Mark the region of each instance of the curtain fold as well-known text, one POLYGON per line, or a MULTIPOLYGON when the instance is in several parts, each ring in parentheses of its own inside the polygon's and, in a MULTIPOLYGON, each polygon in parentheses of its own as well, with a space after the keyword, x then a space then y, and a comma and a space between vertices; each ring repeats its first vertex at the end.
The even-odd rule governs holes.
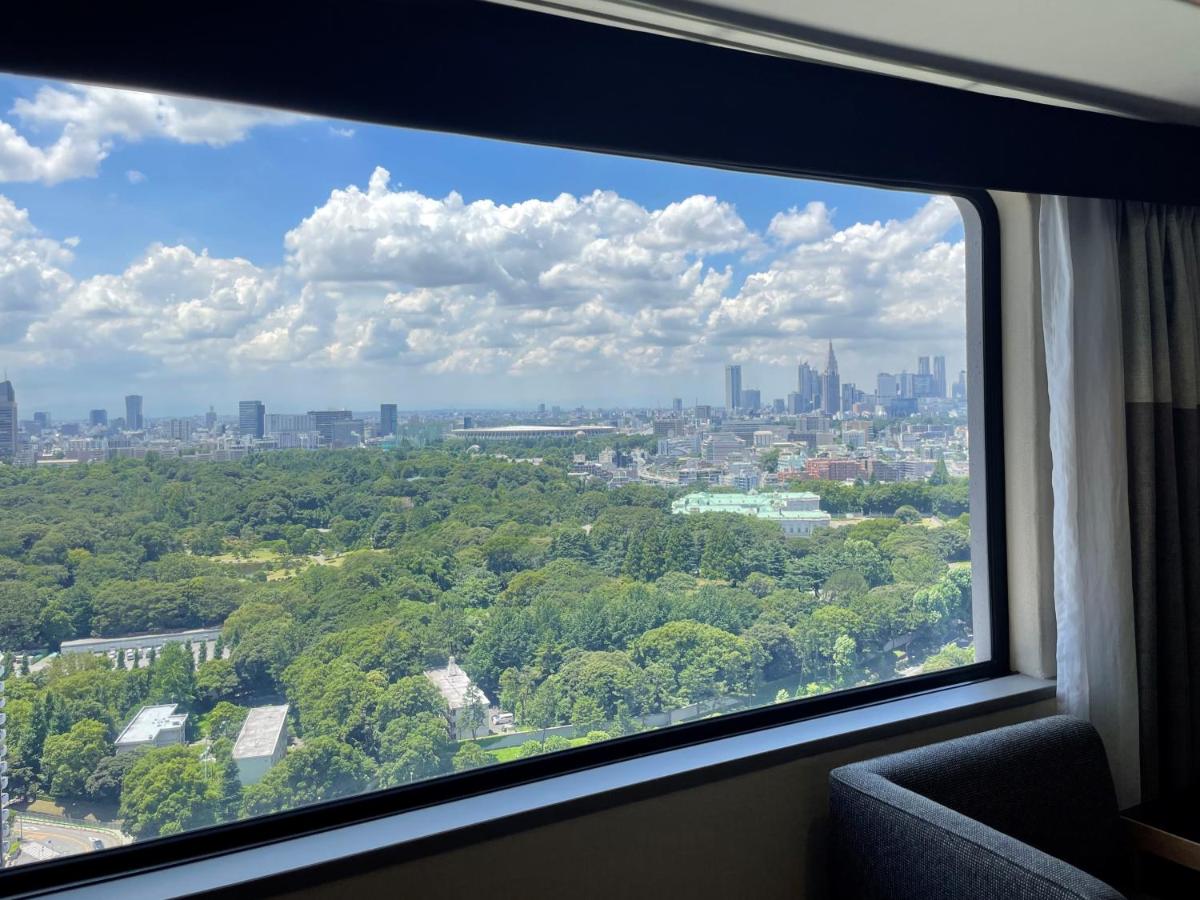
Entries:
POLYGON ((1126 443, 1124 376, 1122 366, 1122 308, 1118 291, 1117 210, 1113 202, 1059 197, 1042 197, 1039 220, 1043 328, 1047 369, 1053 500, 1054 598, 1057 623, 1058 698, 1061 710, 1090 721, 1102 736, 1123 806, 1140 799, 1139 716, 1126 443))
POLYGON ((1127 202, 1120 204, 1117 213, 1130 523, 1132 531, 1132 584, 1136 625, 1143 792, 1148 799, 1195 787, 1200 780, 1200 550, 1200 214, 1196 209, 1127 202))

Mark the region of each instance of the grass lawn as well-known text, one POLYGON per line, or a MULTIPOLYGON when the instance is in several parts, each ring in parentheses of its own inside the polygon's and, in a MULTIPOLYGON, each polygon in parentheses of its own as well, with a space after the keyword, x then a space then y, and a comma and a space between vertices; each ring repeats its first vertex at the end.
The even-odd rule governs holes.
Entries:
MULTIPOLYGON (((497 762, 508 762, 518 759, 523 745, 510 747, 488 752, 497 762)), ((579 738, 569 739, 569 743, 573 747, 581 746, 587 743, 587 737, 577 737, 579 738)))

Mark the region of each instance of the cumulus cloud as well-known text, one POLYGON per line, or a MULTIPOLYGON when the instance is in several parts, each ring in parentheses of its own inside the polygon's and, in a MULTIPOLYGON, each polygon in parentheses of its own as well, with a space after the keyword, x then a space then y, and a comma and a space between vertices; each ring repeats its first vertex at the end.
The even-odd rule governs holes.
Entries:
POLYGON ((874 368, 901 346, 906 358, 963 342, 965 245, 949 238, 960 221, 952 200, 933 197, 908 219, 853 223, 834 231, 827 207, 818 201, 777 215, 761 234, 753 231, 730 203, 700 193, 652 210, 610 190, 501 204, 487 199, 468 201, 454 192, 438 199, 394 184, 381 167, 361 186, 340 188, 284 235, 285 261, 269 270, 242 258, 219 258, 186 246, 154 245, 122 271, 73 280, 70 244, 38 234, 26 212, 0 197, 0 314, 11 349, 32 363, 79 371, 114 360, 147 374, 238 372, 317 378, 324 372, 418 373, 431 378, 477 378, 480 389, 503 396, 504 376, 552 384, 563 378, 582 378, 600 386, 614 378, 671 376, 685 380, 731 360, 788 366, 803 358, 821 359, 825 340, 837 341, 844 371, 874 368))
POLYGON ((329 132, 331 136, 348 139, 353 138, 356 132, 354 128, 348 127, 341 127, 329 126, 329 132))
POLYGON ((147 180, 147 176, 139 170, 134 169, 126 170, 126 177, 130 184, 136 185, 143 183, 147 180))
POLYGON ((19 98, 10 110, 11 117, 20 123, 25 133, 20 133, 11 121, 0 120, 0 181, 57 183, 76 178, 95 176, 118 140, 133 143, 150 137, 219 147, 243 140, 253 128, 264 125, 283 125, 299 120, 298 115, 210 101, 91 86, 46 87, 40 88, 32 98, 19 98), (49 143, 34 143, 30 136, 50 136, 49 143))
POLYGON ((785 244, 813 241, 826 236, 833 230, 831 219, 833 214, 822 201, 810 201, 802 211, 796 207, 774 215, 768 227, 768 235, 785 244))

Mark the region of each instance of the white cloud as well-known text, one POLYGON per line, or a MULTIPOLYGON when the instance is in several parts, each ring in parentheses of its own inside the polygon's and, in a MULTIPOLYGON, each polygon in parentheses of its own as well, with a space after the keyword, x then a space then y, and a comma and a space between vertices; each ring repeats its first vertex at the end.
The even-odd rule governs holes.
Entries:
POLYGON ((802 211, 794 207, 773 217, 768 227, 768 234, 784 244, 813 241, 827 236, 833 229, 831 219, 833 214, 822 201, 810 201, 802 211))
POLYGON ((298 115, 210 101, 93 86, 41 87, 32 98, 19 98, 9 112, 27 133, 20 133, 12 123, 0 120, 0 182, 42 182, 49 185, 72 179, 95 176, 117 141, 133 142, 154 138, 219 147, 243 140, 253 128, 264 125, 282 125, 300 120, 298 115), (49 144, 35 144, 31 136, 52 135, 49 144))
POLYGON ((686 387, 731 360, 791 367, 800 358, 822 359, 825 340, 834 339, 847 381, 922 354, 963 344, 965 245, 947 237, 960 221, 952 200, 934 197, 907 219, 853 224, 834 232, 821 202, 777 215, 763 234, 756 234, 727 202, 699 194, 652 210, 608 190, 502 204, 450 194, 440 199, 391 186, 388 172, 376 168, 366 186, 338 189, 284 236, 285 262, 275 270, 181 246, 153 246, 122 271, 75 280, 69 274, 71 243, 40 236, 24 211, 0 197, 0 316, 12 350, 29 363, 71 373, 105 368, 151 376, 267 373, 279 385, 351 374, 382 381, 404 372, 440 389, 447 379, 467 379, 490 398, 509 396, 512 379, 554 387, 570 381, 600 389, 618 379, 674 378, 686 387))
POLYGON ((331 136, 341 138, 349 139, 354 137, 356 130, 351 127, 341 127, 329 126, 329 132, 331 136))
POLYGON ((147 180, 147 176, 139 170, 131 169, 126 171, 126 177, 130 184, 136 185, 143 183, 147 180))

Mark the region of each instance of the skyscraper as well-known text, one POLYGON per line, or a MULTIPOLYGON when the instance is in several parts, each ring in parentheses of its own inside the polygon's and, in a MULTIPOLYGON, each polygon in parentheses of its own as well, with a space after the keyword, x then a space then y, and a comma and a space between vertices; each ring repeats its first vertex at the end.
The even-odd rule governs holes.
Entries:
POLYGON ((265 433, 265 406, 261 401, 255 400, 239 401, 239 431, 242 436, 258 439, 263 438, 265 433))
POLYGON ((674 398, 672 401, 672 408, 674 412, 678 413, 682 412, 683 408, 683 402, 682 398, 674 398))
POLYGON ((205 428, 211 432, 215 428, 217 417, 214 409, 211 405, 208 411, 205 415, 205 428))
POLYGON ((140 395, 127 395, 125 399, 126 414, 125 418, 126 426, 126 430, 135 431, 143 430, 144 425, 143 412, 143 397, 140 395))
POLYGON ((830 339, 825 370, 821 377, 821 411, 827 415, 834 415, 841 411, 841 390, 836 357, 830 339))
POLYGON ((898 389, 899 387, 897 378, 894 374, 880 372, 877 376, 877 388, 876 393, 878 403, 885 406, 898 395, 898 389))
POLYGON ((930 362, 930 356, 918 356, 918 370, 917 374, 922 375, 931 375, 930 362))
POLYGON ((947 384, 946 375, 946 364, 944 356, 935 356, 933 359, 933 372, 934 380, 933 391, 935 397, 942 398, 946 397, 947 384))
POLYGON ((107 410, 103 409, 93 409, 89 411, 89 425, 93 427, 107 427, 108 423, 108 417, 107 410))
POLYGON ((808 412, 818 407, 821 399, 821 375, 805 361, 798 366, 798 382, 797 389, 802 398, 801 407, 797 412, 808 412))
POLYGON ((741 365, 725 365, 725 408, 731 411, 742 407, 741 365))
POLYGON ((746 388, 740 391, 740 407, 748 411, 760 409, 762 405, 761 396, 761 390, 746 388))
POLYGON ((17 455, 18 439, 18 407, 13 386, 10 381, 6 380, 0 383, 0 462, 13 464, 17 455))
POLYGON ((396 404, 381 404, 380 409, 380 435, 384 436, 395 435, 398 433, 398 413, 396 404))

